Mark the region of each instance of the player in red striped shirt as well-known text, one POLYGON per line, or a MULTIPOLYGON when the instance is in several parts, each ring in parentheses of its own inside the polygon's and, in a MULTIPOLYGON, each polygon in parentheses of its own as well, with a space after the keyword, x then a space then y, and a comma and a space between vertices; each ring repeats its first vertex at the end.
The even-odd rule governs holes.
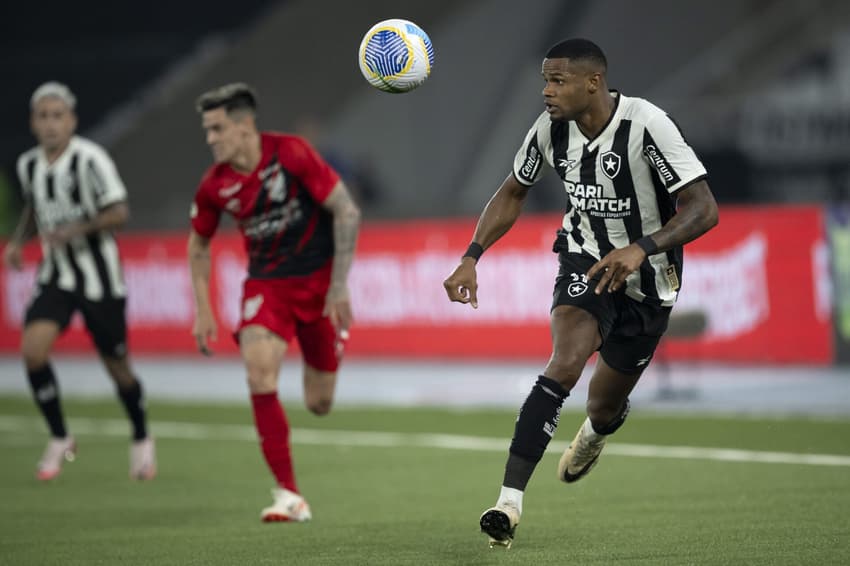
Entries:
POLYGON ((245 364, 254 416, 263 454, 279 486, 273 490, 274 504, 261 512, 262 521, 308 521, 312 512, 296 486, 289 442, 289 425, 277 392, 278 374, 289 343, 297 337, 304 357, 304 395, 307 408, 317 415, 327 414, 331 408, 342 350, 352 318, 347 280, 360 223, 360 212, 338 175, 303 138, 291 135, 258 131, 256 123, 256 96, 251 86, 234 82, 201 95, 196 103, 215 163, 203 176, 192 206, 188 252, 196 304, 196 318, 192 332, 202 353, 210 355, 209 343, 216 338, 217 328, 209 298, 210 242, 225 211, 237 221, 248 257, 248 276, 244 283, 240 324, 234 333, 245 364))

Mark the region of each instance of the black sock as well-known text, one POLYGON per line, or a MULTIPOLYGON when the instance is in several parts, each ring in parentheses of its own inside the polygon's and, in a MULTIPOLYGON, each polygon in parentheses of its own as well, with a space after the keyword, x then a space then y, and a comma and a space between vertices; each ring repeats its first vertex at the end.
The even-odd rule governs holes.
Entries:
POLYGON ((617 416, 608 424, 600 430, 597 430, 595 426, 591 425, 593 429, 597 434, 606 435, 612 434, 622 426, 628 415, 630 410, 630 402, 628 398, 625 401, 623 406, 617 416))
POLYGON ((542 457, 558 425, 560 410, 564 400, 569 394, 558 382, 541 375, 520 410, 516 423, 504 477, 503 486, 524 490, 537 464, 542 457))
POLYGON ((506 463, 503 482, 503 486, 525 491, 528 482, 538 462, 531 462, 511 452, 506 463))
POLYGON ((52 436, 59 438, 65 438, 67 434, 59 396, 59 389, 51 366, 49 363, 36 370, 28 370, 28 376, 35 402, 39 407, 46 420, 52 436))
POLYGON ((133 439, 138 441, 147 437, 146 418, 146 412, 141 385, 137 379, 134 379, 134 383, 129 387, 124 388, 118 387, 118 394, 124 406, 133 428, 133 439))

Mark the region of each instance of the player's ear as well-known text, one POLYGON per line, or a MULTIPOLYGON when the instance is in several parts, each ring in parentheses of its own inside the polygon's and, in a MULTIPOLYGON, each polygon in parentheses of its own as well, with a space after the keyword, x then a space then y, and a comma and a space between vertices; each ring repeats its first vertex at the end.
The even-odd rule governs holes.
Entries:
POLYGON ((599 89, 601 82, 601 74, 597 72, 589 74, 587 81, 587 85, 588 91, 592 94, 596 93, 599 89))

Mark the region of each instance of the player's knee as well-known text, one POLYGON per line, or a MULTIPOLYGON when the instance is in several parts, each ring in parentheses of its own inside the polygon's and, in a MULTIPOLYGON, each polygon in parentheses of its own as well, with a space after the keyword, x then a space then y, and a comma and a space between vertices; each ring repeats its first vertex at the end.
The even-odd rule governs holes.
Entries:
POLYGON ((581 374, 585 360, 574 354, 558 354, 551 357, 544 373, 547 377, 556 381, 569 392, 576 384, 581 374))
POLYGON ((28 371, 32 371, 37 370, 43 367, 48 363, 49 355, 49 351, 40 344, 33 341, 25 341, 21 344, 21 352, 25 366, 28 371))
POLYGON ((318 399, 314 399, 308 400, 306 404, 309 411, 318 416, 326 415, 331 411, 332 405, 332 400, 328 398, 320 398, 318 399))
POLYGON ((628 414, 630 406, 628 399, 624 402, 620 400, 598 399, 588 399, 587 404, 587 414, 593 427, 594 431, 600 434, 611 434, 621 427, 628 414))
POLYGON ((253 368, 249 366, 247 373, 247 382, 251 393, 265 393, 275 391, 277 387, 277 377, 275 373, 259 368, 253 368))

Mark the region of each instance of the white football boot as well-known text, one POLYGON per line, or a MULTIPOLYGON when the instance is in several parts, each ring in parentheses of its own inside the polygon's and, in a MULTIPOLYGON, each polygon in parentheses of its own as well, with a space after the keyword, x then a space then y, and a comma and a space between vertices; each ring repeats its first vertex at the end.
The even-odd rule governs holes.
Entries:
POLYGON ((585 430, 590 426, 589 421, 585 421, 569 446, 560 458, 557 470, 558 477, 562 482, 572 483, 587 475, 596 464, 606 441, 606 436, 596 435, 597 439, 591 439, 585 430))
POLYGON ((306 522, 312 519, 311 510, 305 499, 299 494, 283 488, 275 488, 271 490, 274 500, 273 505, 262 510, 260 519, 264 522, 306 522))
POLYGON ((130 448, 130 456, 129 475, 131 479, 138 480, 153 480, 157 473, 157 466, 154 439, 149 436, 141 440, 132 442, 130 448))
POLYGON ((508 503, 503 503, 486 510, 481 516, 479 520, 481 531, 488 535, 490 549, 499 546, 509 549, 512 544, 516 528, 519 522, 520 517, 520 513, 518 508, 508 503))
POLYGON ((36 478, 42 481, 48 481, 54 479, 61 471, 62 465, 64 461, 72 462, 75 458, 77 449, 75 440, 71 435, 64 438, 51 438, 48 443, 40 460, 37 464, 37 469, 36 478))

